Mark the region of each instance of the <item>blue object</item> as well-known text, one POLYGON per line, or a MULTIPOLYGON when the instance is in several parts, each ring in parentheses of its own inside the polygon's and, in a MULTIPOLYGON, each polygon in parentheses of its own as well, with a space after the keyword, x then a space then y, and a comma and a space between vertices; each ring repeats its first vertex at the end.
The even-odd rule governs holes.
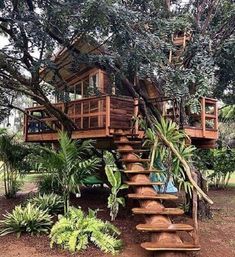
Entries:
MULTIPOLYGON (((155 173, 150 173, 150 177, 149 177, 152 182, 159 182, 166 183, 167 179, 167 176, 163 174, 155 173)), ((165 192, 168 193, 177 193, 178 191, 179 190, 175 187, 172 179, 170 179, 167 184, 165 192)), ((154 166, 158 169, 164 172, 165 171, 166 173, 166 168, 161 161, 160 157, 158 156, 155 161, 154 166)), ((158 192, 164 192, 165 186, 166 185, 161 186, 155 185, 153 185, 153 188, 158 192)))

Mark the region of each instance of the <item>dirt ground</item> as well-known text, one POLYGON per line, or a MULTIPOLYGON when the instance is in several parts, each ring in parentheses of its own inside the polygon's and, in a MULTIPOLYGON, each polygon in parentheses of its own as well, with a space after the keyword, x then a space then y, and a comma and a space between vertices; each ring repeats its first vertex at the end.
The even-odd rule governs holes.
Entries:
MULTIPOLYGON (((195 257, 235 257, 235 188, 224 191, 211 191, 210 194, 215 203, 213 206, 213 220, 200 221, 200 235, 201 251, 198 253, 189 253, 188 256, 195 257)), ((24 235, 17 239, 15 235, 9 235, 4 237, 0 237, 0 257, 86 257, 111 257, 110 255, 104 254, 92 245, 89 249, 81 253, 72 255, 67 252, 57 248, 50 249, 49 240, 46 235, 35 237, 24 235)), ((117 256, 122 257, 149 257, 152 256, 140 247, 140 243, 148 240, 148 234, 144 234, 135 230, 135 226, 142 222, 141 217, 135 217, 130 213, 131 203, 128 203, 127 207, 121 210, 120 214, 114 224, 119 227, 122 233, 122 238, 124 242, 124 250, 117 256)), ((73 204, 76 206, 80 205, 86 211, 88 207, 94 209, 99 208, 99 212, 98 216, 103 219, 109 219, 109 213, 106 207, 107 191, 100 189, 87 189, 83 190, 81 199, 72 199, 73 204)), ((17 198, 7 201, 4 197, 0 197, 0 220, 5 212, 10 210, 17 204, 23 202, 28 195, 20 193, 17 198)), ((34 185, 30 184, 28 189, 32 190, 34 185)))

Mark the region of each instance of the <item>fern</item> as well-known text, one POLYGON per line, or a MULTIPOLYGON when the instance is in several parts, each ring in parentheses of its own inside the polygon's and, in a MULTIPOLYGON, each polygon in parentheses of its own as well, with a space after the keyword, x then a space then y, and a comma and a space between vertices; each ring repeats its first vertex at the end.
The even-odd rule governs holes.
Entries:
POLYGON ((52 227, 50 235, 51 241, 51 246, 52 248, 54 243, 59 245, 63 248, 69 250, 70 252, 74 252, 82 250, 85 250, 90 242, 94 243, 98 248, 107 253, 116 254, 120 249, 122 244, 121 241, 116 238, 121 233, 118 229, 110 223, 97 219, 96 215, 97 211, 89 210, 88 215, 85 215, 81 209, 70 208, 66 216, 59 216, 58 222, 52 227))

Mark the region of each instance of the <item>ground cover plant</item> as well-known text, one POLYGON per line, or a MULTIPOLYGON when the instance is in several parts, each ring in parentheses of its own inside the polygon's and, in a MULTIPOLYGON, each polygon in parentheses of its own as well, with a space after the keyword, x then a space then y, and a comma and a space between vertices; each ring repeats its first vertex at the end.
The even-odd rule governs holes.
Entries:
POLYGON ((105 222, 101 220, 96 217, 96 211, 90 210, 87 215, 80 209, 78 208, 71 207, 68 212, 65 216, 59 216, 58 222, 52 227, 50 235, 51 241, 51 248, 55 243, 63 248, 73 252, 79 251, 87 249, 89 243, 93 243, 99 248, 106 253, 110 253, 115 254, 121 249, 122 243, 117 237, 120 233, 118 229, 109 222, 105 222))
POLYGON ((44 211, 34 205, 30 203, 29 203, 24 207, 20 205, 15 207, 13 211, 4 215, 4 219, 0 221, 0 235, 3 236, 12 233, 16 233, 18 238, 23 233, 28 233, 32 235, 36 235, 42 233, 48 233, 52 224, 51 216, 47 213, 47 210, 44 211))
POLYGON ((63 197, 52 193, 50 194, 46 194, 35 196, 27 201, 29 202, 40 209, 44 211, 46 211, 50 214, 56 214, 63 213, 63 197))

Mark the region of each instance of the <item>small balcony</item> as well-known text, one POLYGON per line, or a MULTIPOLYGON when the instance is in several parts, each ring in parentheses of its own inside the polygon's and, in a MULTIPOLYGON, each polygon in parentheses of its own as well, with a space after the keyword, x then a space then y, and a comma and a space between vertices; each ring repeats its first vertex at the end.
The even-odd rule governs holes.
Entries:
MULTIPOLYGON (((60 103, 54 104, 57 108, 63 111, 67 109, 66 113, 71 120, 73 121, 77 128, 72 134, 72 139, 89 138, 100 138, 111 137, 115 129, 120 129, 129 130, 133 129, 132 118, 138 114, 138 102, 136 105, 134 99, 127 97, 119 97, 106 95, 104 96, 90 97, 72 101, 66 104, 60 103)), ((43 105, 30 108, 26 108, 26 112, 29 114, 24 116, 24 136, 26 142, 52 142, 58 140, 57 130, 63 130, 63 126, 58 121, 55 117, 50 116, 43 105)))

